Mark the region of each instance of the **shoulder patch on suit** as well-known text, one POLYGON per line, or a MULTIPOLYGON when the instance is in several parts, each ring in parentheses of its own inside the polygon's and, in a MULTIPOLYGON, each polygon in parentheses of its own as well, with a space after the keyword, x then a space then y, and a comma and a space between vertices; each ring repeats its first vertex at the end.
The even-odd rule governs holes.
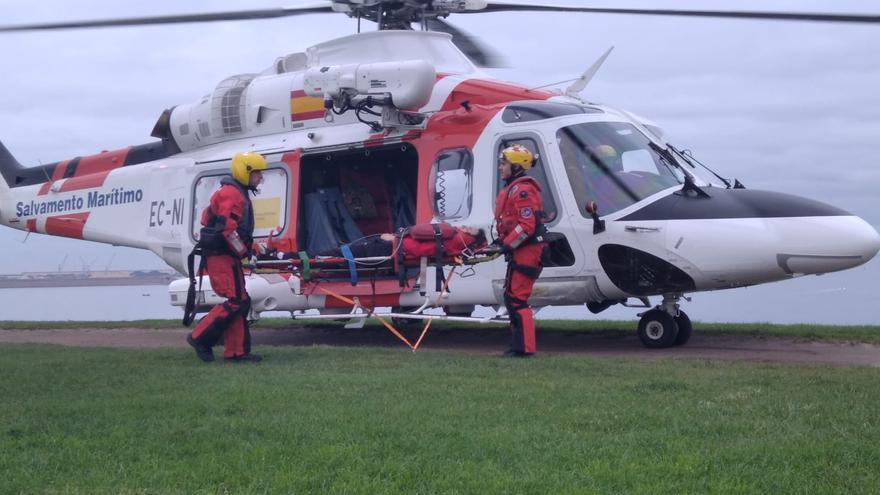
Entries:
POLYGON ((533 213, 532 209, 527 207, 528 208, 522 208, 520 211, 520 216, 527 219, 532 217, 533 213))

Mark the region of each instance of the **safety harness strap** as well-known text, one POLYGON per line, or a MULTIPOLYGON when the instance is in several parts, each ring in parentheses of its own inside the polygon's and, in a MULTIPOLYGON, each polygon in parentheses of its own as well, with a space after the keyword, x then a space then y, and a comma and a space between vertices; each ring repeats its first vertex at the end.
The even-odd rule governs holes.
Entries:
POLYGON ((310 266, 308 254, 304 251, 299 251, 298 256, 301 261, 302 265, 302 280, 308 282, 310 279, 310 266))
POLYGON ((403 244, 402 236, 405 234, 400 233, 394 237, 396 245, 392 246, 397 249, 397 256, 396 260, 399 279, 399 286, 404 289, 407 285, 405 261, 405 255, 402 244, 403 244))
POLYGON ((443 255, 443 250, 441 229, 439 224, 431 224, 434 232, 435 248, 435 264, 436 268, 435 287, 436 292, 441 292, 443 284, 443 280, 445 280, 445 275, 442 267, 443 255))
POLYGON ((343 256, 346 260, 348 264, 351 276, 351 285, 356 286, 358 282, 358 278, 357 271, 352 252, 348 244, 343 244, 340 249, 343 256))
POLYGON ((186 303, 184 309, 184 314, 182 320, 182 325, 188 327, 191 325, 195 318, 196 294, 196 283, 194 267, 194 259, 196 255, 201 256, 199 268, 199 285, 198 290, 201 291, 203 269, 206 263, 202 250, 197 244, 188 256, 187 261, 188 275, 190 280, 190 284, 188 290, 186 303))

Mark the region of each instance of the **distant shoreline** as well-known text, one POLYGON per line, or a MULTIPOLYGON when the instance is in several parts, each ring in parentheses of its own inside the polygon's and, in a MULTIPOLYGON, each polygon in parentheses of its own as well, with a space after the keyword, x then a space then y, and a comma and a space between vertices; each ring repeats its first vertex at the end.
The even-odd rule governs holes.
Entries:
POLYGON ((48 272, 28 272, 17 274, 0 275, 0 289, 19 288, 77 287, 124 286, 138 286, 167 285, 181 276, 177 273, 169 270, 120 270, 118 271, 104 271, 92 272, 88 271, 48 272))
POLYGON ((85 287, 108 286, 136 286, 167 285, 177 278, 169 276, 142 276, 138 277, 100 277, 71 279, 61 278, 37 279, 0 279, 0 289, 15 288, 39 288, 62 287, 85 287))

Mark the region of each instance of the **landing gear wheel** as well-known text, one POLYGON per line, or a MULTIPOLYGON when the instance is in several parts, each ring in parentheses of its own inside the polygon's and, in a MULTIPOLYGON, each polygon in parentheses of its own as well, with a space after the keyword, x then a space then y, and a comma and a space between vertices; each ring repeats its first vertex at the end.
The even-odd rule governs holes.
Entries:
POLYGON ((674 345, 684 345, 690 339, 693 329, 691 321, 685 312, 680 311, 679 316, 674 318, 675 321, 678 327, 678 333, 675 340, 674 345))
POLYGON ((643 314, 638 326, 638 335, 643 344, 649 348, 666 348, 675 344, 679 329, 675 319, 665 311, 657 309, 653 309, 643 314))

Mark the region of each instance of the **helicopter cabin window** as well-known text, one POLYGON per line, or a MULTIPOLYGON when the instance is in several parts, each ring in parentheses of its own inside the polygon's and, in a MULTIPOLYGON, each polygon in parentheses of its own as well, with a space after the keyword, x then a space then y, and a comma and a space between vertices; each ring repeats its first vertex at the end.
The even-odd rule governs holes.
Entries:
POLYGON ((600 216, 618 211, 667 188, 680 185, 683 181, 682 173, 671 167, 651 148, 649 139, 629 123, 615 122, 595 122, 578 124, 558 130, 557 137, 566 172, 582 217, 590 218, 584 208, 589 201, 596 202, 600 216))
MULTIPOLYGON (((273 163, 268 163, 269 169, 263 172, 263 182, 259 188, 259 193, 255 196, 251 194, 251 201, 254 213, 255 226, 254 233, 254 238, 267 237, 271 231, 276 230, 280 227, 282 232, 287 229, 288 191, 289 178, 286 170, 281 168, 272 168, 273 163)), ((222 179, 229 174, 203 175, 196 182, 194 190, 192 223, 191 228, 193 239, 198 240, 198 235, 201 228, 200 220, 203 210, 209 206, 211 196, 220 188, 222 179)))
POLYGON ((437 157, 432 168, 429 183, 429 197, 433 198, 432 204, 434 216, 438 219, 443 220, 461 219, 468 217, 471 211, 473 198, 473 156, 469 149, 463 149, 443 150, 437 157))
POLYGON ((348 150, 303 155, 301 160, 300 211, 297 228, 298 248, 309 253, 321 253, 364 238, 391 232, 414 225, 416 216, 416 188, 418 172, 418 157, 415 148, 406 143, 376 148, 348 150))
MULTIPOLYGON (((532 177, 539 183, 541 190, 541 197, 543 205, 544 217, 544 221, 547 225, 553 223, 557 217, 557 208, 553 197, 552 190, 549 184, 544 165, 545 161, 535 140, 531 138, 505 138, 499 143, 496 154, 496 157, 500 156, 502 150, 508 146, 515 144, 519 144, 529 149, 535 157, 535 161, 532 168, 525 175, 532 177)), ((495 163, 497 180, 496 187, 496 191, 500 191, 504 186, 503 182, 497 169, 497 162, 495 163)))

